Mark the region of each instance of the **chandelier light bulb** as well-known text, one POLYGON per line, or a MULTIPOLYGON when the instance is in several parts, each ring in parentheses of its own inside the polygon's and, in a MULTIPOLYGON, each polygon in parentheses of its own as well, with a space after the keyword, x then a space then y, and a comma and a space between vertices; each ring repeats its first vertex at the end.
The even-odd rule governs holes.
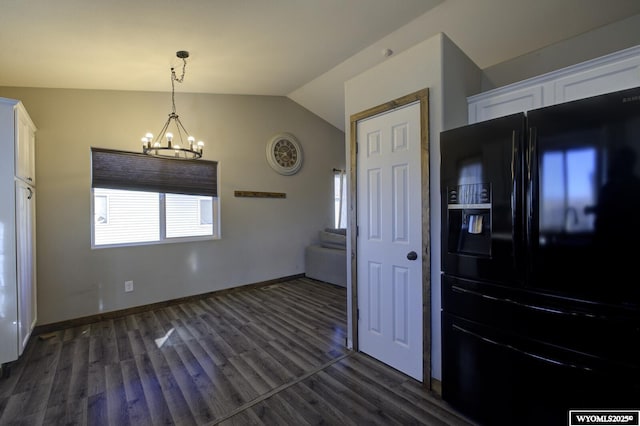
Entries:
POLYGON ((171 142, 173 138, 173 134, 169 132, 167 132, 166 135, 167 140, 170 142, 171 142))
POLYGON ((153 139, 153 134, 149 132, 147 132, 145 136, 149 141, 152 141, 153 139))

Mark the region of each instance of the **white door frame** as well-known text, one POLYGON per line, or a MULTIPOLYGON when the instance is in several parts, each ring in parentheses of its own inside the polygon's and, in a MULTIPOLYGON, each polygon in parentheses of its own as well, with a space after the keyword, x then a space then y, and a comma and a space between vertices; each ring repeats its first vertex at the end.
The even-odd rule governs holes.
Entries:
POLYGON ((420 105, 421 173, 422 207, 422 270, 423 280, 422 291, 423 355, 423 386, 431 390, 431 323, 430 242, 429 140, 429 125, 428 88, 418 91, 352 115, 350 119, 350 176, 349 219, 351 251, 351 306, 350 306, 352 322, 353 349, 359 352, 358 335, 358 297, 357 290, 358 286, 357 267, 358 258, 357 247, 357 191, 358 187, 357 176, 357 127, 358 121, 419 101, 420 105))

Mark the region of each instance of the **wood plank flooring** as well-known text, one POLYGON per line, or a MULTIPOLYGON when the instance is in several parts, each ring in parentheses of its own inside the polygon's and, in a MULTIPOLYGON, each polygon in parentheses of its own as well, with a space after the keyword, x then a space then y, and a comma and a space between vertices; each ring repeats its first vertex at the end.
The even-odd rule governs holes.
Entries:
POLYGON ((346 327, 346 289, 303 278, 280 283, 217 295, 122 317, 57 331, 45 339, 33 337, 21 358, 11 365, 9 377, 0 379, 0 425, 343 425, 389 425, 393 424, 458 425, 471 424, 414 380, 363 354, 345 349, 346 327))

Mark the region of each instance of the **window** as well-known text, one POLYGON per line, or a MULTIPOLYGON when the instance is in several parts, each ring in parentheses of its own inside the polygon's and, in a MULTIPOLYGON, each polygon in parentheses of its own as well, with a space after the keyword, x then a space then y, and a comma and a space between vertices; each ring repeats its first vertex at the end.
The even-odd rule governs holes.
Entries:
POLYGON ((166 234, 167 238, 187 237, 198 236, 212 236, 214 228, 213 225, 213 197, 207 197, 177 194, 165 194, 165 200, 166 222, 166 234), (208 217, 208 223, 205 222, 208 217), (203 222, 203 215, 205 219, 203 222))
POLYGON ((205 198, 203 197, 199 199, 200 225, 213 225, 213 215, 212 204, 213 200, 210 198, 205 198))
POLYGON ((95 196, 94 201, 94 219, 96 224, 108 224, 108 198, 107 194, 101 194, 95 196))
POLYGON ((347 211, 346 188, 346 172, 343 170, 334 169, 333 173, 334 179, 333 185, 334 187, 334 228, 347 228, 347 211))
POLYGON ((217 163, 203 160, 177 160, 152 157, 141 154, 92 148, 92 207, 93 211, 92 246, 99 247, 144 244, 190 240, 219 238, 219 203, 217 195, 217 163))
POLYGON ((160 206, 158 193, 95 188, 93 192, 94 210, 101 199, 109 199, 110 201, 107 213, 111 220, 107 222, 99 222, 97 215, 94 225, 94 246, 151 242, 160 241, 160 206))

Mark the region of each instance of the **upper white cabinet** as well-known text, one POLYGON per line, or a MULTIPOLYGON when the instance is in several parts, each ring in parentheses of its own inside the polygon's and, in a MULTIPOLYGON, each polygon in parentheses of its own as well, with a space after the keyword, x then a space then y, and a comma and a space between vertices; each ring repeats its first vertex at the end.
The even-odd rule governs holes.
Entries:
POLYGON ((535 109, 544 106, 544 99, 545 93, 543 84, 538 84, 530 87, 511 87, 512 85, 487 92, 468 98, 469 116, 469 124, 490 119, 504 116, 519 112, 535 109), (501 90, 505 88, 509 87, 513 90, 501 90))
POLYGON ((13 99, 0 98, 0 150, 8 155, 0 155, 0 364, 7 363, 18 359, 28 342, 37 319, 36 296, 36 283, 35 242, 36 222, 34 154, 35 144, 35 127, 21 102, 13 99))
POLYGON ((29 116, 21 102, 15 106, 15 128, 16 134, 15 165, 16 171, 15 176, 30 184, 35 185, 35 126, 29 116))
POLYGON ((640 45, 608 55, 536 77, 479 94, 468 98, 468 115, 469 124, 520 112, 629 88, 640 86, 640 45))

